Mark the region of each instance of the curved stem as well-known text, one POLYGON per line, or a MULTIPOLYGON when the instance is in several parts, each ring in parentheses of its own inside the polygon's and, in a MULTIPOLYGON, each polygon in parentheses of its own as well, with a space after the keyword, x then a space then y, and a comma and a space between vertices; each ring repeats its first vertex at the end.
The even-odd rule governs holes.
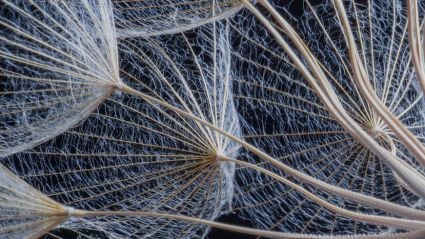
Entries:
POLYGON ((355 120, 351 118, 342 105, 333 88, 319 65, 317 60, 300 38, 296 32, 290 25, 273 7, 267 0, 258 0, 258 3, 265 7, 291 39, 307 62, 307 67, 303 62, 271 23, 248 1, 244 0, 248 9, 260 20, 283 48, 302 74, 309 82, 325 105, 339 123, 354 137, 367 148, 387 163, 417 195, 425 199, 425 177, 419 173, 409 165, 378 144, 355 120))
POLYGON ((206 121, 197 117, 194 115, 153 97, 142 93, 128 86, 124 85, 121 88, 122 91, 139 97, 153 104, 158 104, 175 112, 198 122, 213 129, 239 144, 254 154, 275 166, 291 176, 295 177, 303 182, 308 183, 327 192, 361 204, 367 205, 393 214, 407 218, 421 220, 425 221, 425 212, 423 211, 414 209, 389 202, 359 193, 354 192, 331 185, 296 170, 275 159, 259 149, 241 139, 206 121))
POLYGON ((393 227, 407 229, 420 229, 424 227, 425 223, 424 221, 415 221, 403 219, 382 216, 368 215, 361 213, 354 212, 341 208, 330 203, 317 196, 305 189, 301 186, 281 176, 276 174, 256 165, 246 162, 235 159, 230 158, 226 156, 221 156, 217 157, 224 161, 232 162, 255 170, 273 178, 291 187, 304 195, 319 205, 339 215, 346 217, 351 218, 357 221, 370 223, 372 224, 393 227))
POLYGON ((172 220, 177 220, 200 224, 216 228, 235 232, 250 235, 280 239, 324 239, 326 238, 331 239, 373 239, 399 239, 403 238, 410 239, 418 239, 425 234, 423 231, 416 231, 412 232, 382 235, 344 235, 340 236, 322 235, 301 234, 276 232, 277 231, 262 230, 244 227, 228 224, 211 221, 203 219, 186 216, 155 212, 131 211, 94 211, 74 210, 70 215, 70 217, 75 217, 79 218, 86 217, 115 216, 144 217, 153 217, 166 218, 172 220))
POLYGON ((424 93, 425 93, 425 74, 423 54, 424 49, 421 43, 420 32, 420 28, 418 12, 418 5, 417 0, 407 0, 408 11, 407 15, 408 17, 409 43, 410 47, 416 74, 421 86, 424 93))
POLYGON ((392 114, 376 94, 371 85, 369 80, 363 63, 360 58, 349 22, 348 18, 341 0, 335 2, 338 15, 341 20, 343 30, 345 34, 348 43, 350 60, 352 64, 355 81, 363 95, 373 108, 399 138, 408 149, 415 157, 417 161, 421 163, 422 166, 425 166, 425 148, 422 144, 403 124, 399 119, 392 114))

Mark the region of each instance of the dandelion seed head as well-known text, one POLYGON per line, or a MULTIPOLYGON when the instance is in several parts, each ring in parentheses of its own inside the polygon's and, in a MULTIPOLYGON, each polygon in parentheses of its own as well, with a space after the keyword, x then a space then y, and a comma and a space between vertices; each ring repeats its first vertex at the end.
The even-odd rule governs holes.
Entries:
MULTIPOLYGON (((241 118, 241 126, 243 135, 249 143, 298 170, 330 184, 355 192, 376 197, 409 207, 418 201, 419 197, 409 191, 387 164, 344 130, 329 109, 325 107, 315 90, 277 42, 255 19, 242 12, 231 23, 236 44, 233 62, 236 70, 235 103, 241 118)), ((415 74, 410 64, 408 40, 407 41, 405 6, 400 2, 370 1, 371 6, 346 1, 345 5, 356 40, 373 86, 382 101, 396 115, 420 138, 424 131, 414 128, 423 126, 422 108, 424 103, 421 91, 415 84, 415 74)), ((272 1, 280 14, 291 23, 324 70, 326 76, 350 116, 383 147, 393 152, 414 168, 423 173, 421 166, 416 162, 385 123, 366 101, 356 86, 348 53, 348 46, 332 1, 326 1, 312 8, 306 2, 302 17, 290 15, 286 7, 272 1)), ((261 228, 304 233, 325 233, 342 234, 387 232, 387 228, 354 221, 334 214, 291 188, 282 184, 271 178, 243 168, 237 169, 236 180, 241 182, 235 197, 234 209, 261 228)), ((302 185, 311 192, 342 208, 381 215, 385 213, 324 192, 281 171, 244 150, 241 154, 249 161, 302 185)), ((281 32, 284 39, 291 43, 285 32, 281 32)), ((294 54, 300 54, 293 45, 294 54)))

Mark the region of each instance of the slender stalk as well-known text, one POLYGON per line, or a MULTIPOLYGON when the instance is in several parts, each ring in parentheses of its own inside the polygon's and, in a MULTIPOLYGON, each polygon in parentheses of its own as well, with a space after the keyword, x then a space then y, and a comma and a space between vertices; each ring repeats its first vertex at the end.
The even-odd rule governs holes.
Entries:
POLYGON ((335 118, 347 131, 361 143, 375 154, 386 162, 403 180, 409 187, 414 192, 425 199, 425 177, 419 173, 413 168, 384 148, 377 143, 355 120, 351 118, 342 105, 327 78, 321 69, 320 65, 318 65, 317 60, 302 41, 294 29, 290 25, 271 5, 267 0, 262 0, 256 1, 268 10, 291 39, 303 56, 307 62, 308 69, 302 62, 295 52, 283 38, 275 27, 248 1, 244 0, 248 9, 261 21, 287 53, 296 66, 313 87, 325 105, 335 118))
POLYGON ((172 220, 177 220, 200 224, 216 228, 235 232, 250 235, 280 239, 326 239, 324 238, 333 239, 370 239, 374 238, 389 239, 402 239, 400 238, 418 239, 424 235, 424 231, 419 231, 421 230, 405 233, 381 235, 354 235, 332 236, 304 234, 287 233, 265 230, 261 230, 238 226, 206 220, 182 215, 178 215, 154 212, 132 211, 93 211, 73 210, 69 216, 78 218, 89 217, 119 216, 140 217, 151 217, 164 218, 172 220))
POLYGON ((286 165, 270 156, 252 145, 237 137, 204 120, 199 118, 192 114, 168 104, 168 103, 142 93, 128 86, 124 85, 120 88, 124 92, 135 95, 153 104, 158 104, 175 112, 198 122, 213 129, 234 141, 253 153, 267 162, 268 162, 280 169, 289 175, 295 177, 303 182, 308 183, 316 187, 335 195, 337 195, 361 204, 367 205, 393 214, 407 218, 421 220, 425 221, 425 212, 407 207, 402 206, 369 196, 347 190, 328 184, 296 170, 286 165))
POLYGON ((349 49, 350 60, 352 64, 355 81, 361 92, 366 99, 379 115, 387 124, 400 140, 415 157, 417 161, 421 163, 422 166, 425 166, 425 148, 422 144, 403 124, 400 120, 391 113, 382 101, 378 97, 370 84, 364 65, 359 55, 354 38, 345 9, 341 0, 335 2, 337 11, 342 23, 342 27, 345 33, 346 39, 348 43, 349 49))
POLYGON ((407 0, 408 12, 407 11, 408 19, 409 39, 409 43, 410 47, 416 74, 421 86, 424 93, 425 93, 425 78, 424 57, 423 59, 424 49, 422 43, 421 45, 420 30, 419 18, 418 11, 418 5, 417 0, 407 0))
POLYGON ((353 219, 361 222, 365 222, 373 224, 406 229, 420 229, 425 225, 424 221, 416 221, 395 218, 382 216, 367 215, 360 213, 354 212, 341 208, 330 203, 317 196, 305 189, 301 186, 283 177, 258 166, 253 164, 224 156, 218 156, 221 160, 235 163, 255 170, 273 178, 295 189, 316 203, 339 215, 353 219))

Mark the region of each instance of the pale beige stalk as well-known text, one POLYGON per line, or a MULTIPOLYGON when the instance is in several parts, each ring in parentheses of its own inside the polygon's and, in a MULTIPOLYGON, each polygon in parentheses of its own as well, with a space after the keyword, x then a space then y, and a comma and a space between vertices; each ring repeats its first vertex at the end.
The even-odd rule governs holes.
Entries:
MULTIPOLYGON (((421 223, 425 220, 425 212, 402 206, 361 194, 342 189, 325 183, 302 173, 282 163, 253 146, 237 137, 234 136, 216 126, 185 111, 177 108, 165 102, 152 97, 124 85, 120 88, 124 92, 138 96, 151 103, 159 104, 177 113, 185 116, 219 132, 239 144, 266 161, 279 168, 290 175, 324 190, 332 193, 352 200, 361 204, 365 204, 386 211, 409 218, 422 220, 422 222, 418 222, 417 226, 424 226, 425 224, 421 223)), ((355 220, 361 220, 366 219, 376 224, 384 224, 388 226, 394 226, 407 225, 408 223, 402 219, 397 219, 388 217, 379 219, 374 216, 363 214, 358 214, 347 210, 341 209, 323 200, 320 200, 320 205, 324 206, 325 205, 334 212, 339 214, 342 213, 349 217, 353 216, 355 220)), ((308 192, 299 185, 290 184, 298 190, 303 190, 306 196, 313 200, 318 200, 318 198, 308 192)), ((262 174, 268 171, 254 165, 250 165, 257 170, 261 169, 262 174)), ((287 185, 289 182, 280 177, 276 178, 287 185)))
POLYGON ((418 8, 418 4, 417 0, 407 0, 408 10, 407 14, 408 16, 409 41, 411 52, 416 73, 418 80, 419 81, 423 91, 425 92, 425 71, 424 52, 423 41, 420 36, 421 34, 421 26, 419 22, 418 8))
POLYGON ((365 239, 403 239, 403 238, 410 239, 418 239, 425 235, 424 230, 419 230, 411 232, 394 234, 378 235, 349 235, 337 236, 325 235, 319 236, 319 235, 287 233, 255 229, 238 226, 206 220, 197 218, 189 217, 182 215, 176 215, 163 213, 151 212, 117 211, 90 211, 76 210, 69 216, 74 217, 90 217, 113 216, 147 217, 157 217, 166 218, 172 220, 179 220, 206 225, 212 227, 235 232, 250 235, 280 239, 323 239, 365 239))
POLYGON ((335 4, 338 15, 341 22, 341 27, 345 34, 346 40, 348 42, 350 59, 353 69, 354 76, 357 85, 363 95, 373 108, 386 123, 415 157, 417 161, 421 163, 422 166, 425 166, 425 148, 422 144, 404 125, 396 116, 394 116, 376 94, 371 85, 366 72, 365 68, 358 51, 350 25, 345 9, 341 0, 337 0, 335 4))
POLYGON ((362 128, 355 120, 351 118, 342 105, 317 60, 313 55, 294 29, 290 25, 273 7, 267 0, 259 0, 258 3, 265 7, 272 15, 283 30, 292 41, 303 56, 307 62, 307 66, 303 64, 301 60, 296 54, 279 32, 250 2, 245 0, 247 7, 267 28, 286 52, 294 63, 316 91, 318 95, 328 109, 339 123, 362 144, 386 162, 403 180, 415 193, 425 198, 425 177, 419 174, 415 169, 403 162, 403 161, 381 146, 366 132, 362 128))

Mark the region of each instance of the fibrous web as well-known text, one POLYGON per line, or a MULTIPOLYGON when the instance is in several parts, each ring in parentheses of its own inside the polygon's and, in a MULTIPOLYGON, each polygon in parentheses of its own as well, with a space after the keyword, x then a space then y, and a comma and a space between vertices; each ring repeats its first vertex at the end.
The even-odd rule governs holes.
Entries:
MULTIPOLYGON (((231 21, 235 49, 233 63, 237 72, 234 85, 235 103, 240 114, 243 135, 247 141, 288 165, 329 184, 411 207, 421 206, 419 198, 402 186, 386 163, 372 153, 344 130, 328 111, 306 80, 264 28, 248 13, 241 13, 231 21)), ((407 20, 401 2, 372 1, 370 6, 347 3, 347 11, 355 24, 355 34, 367 64, 370 78, 378 95, 390 110, 419 138, 423 137, 424 120, 421 108, 424 103, 420 89, 415 81, 415 74, 410 63, 406 26, 407 20)), ((323 66, 334 88, 347 111, 368 132, 373 135, 382 146, 395 151, 398 156, 420 171, 420 167, 383 122, 361 96, 354 83, 345 40, 331 0, 313 7, 306 3, 302 18, 288 15, 287 8, 276 5, 280 13, 292 22, 304 41, 323 66)), ((389 232, 388 228, 366 224, 336 215, 290 188, 268 177, 247 169, 237 169, 236 179, 242 183, 234 208, 262 228, 294 232, 347 234, 389 232)), ((304 183, 305 187, 314 194, 345 209, 370 214, 385 215, 385 213, 330 195, 304 183)), ((281 175, 288 177, 273 166, 248 153, 246 159, 281 175)), ((301 184, 297 179, 289 177, 292 181, 301 184)))
POLYGON ((2 90, 0 94, 0 156, 4 156, 33 147, 55 136, 84 119, 111 91, 108 87, 108 83, 113 81, 117 74, 111 66, 116 58, 116 37, 111 29, 112 13, 111 5, 106 1, 101 4, 93 3, 87 7, 80 4, 60 4, 55 2, 35 1, 37 2, 5 1, 2 5, 0 19, 0 63, 1 79, 0 86, 2 90), (92 18, 90 14, 96 14, 96 20, 92 18))
POLYGON ((113 0, 117 31, 119 38, 139 37, 145 37, 166 34, 172 34, 181 32, 192 29, 213 21, 226 18, 231 16, 242 8, 242 2, 237 0, 214 0, 192 1, 170 0, 113 0))
MULTIPOLYGON (((64 21, 77 29, 70 41, 81 42, 77 30, 96 31, 100 36, 84 48, 89 52, 100 49, 95 55, 84 55, 80 61, 94 64, 94 68, 75 69, 75 65, 61 65, 61 71, 52 71, 47 74, 72 80, 61 83, 68 95, 57 94, 56 81, 40 84, 41 92, 30 83, 22 87, 35 96, 5 97, 6 102, 31 100, 38 106, 40 97, 61 102, 53 116, 46 117, 42 110, 27 108, 50 125, 59 127, 68 118, 80 117, 66 126, 66 132, 42 145, 33 147, 49 138, 50 134, 18 153, 1 159, 4 164, 23 179, 57 201, 71 207, 88 210, 120 210, 165 212, 193 216, 212 220, 232 209, 251 220, 260 228, 302 233, 378 233, 389 229, 343 218, 312 202, 304 195, 281 183, 250 169, 217 160, 220 155, 255 164, 287 178, 318 196, 344 209, 378 215, 387 214, 326 193, 293 178, 245 150, 223 135, 158 103, 160 101, 176 107, 252 144, 285 164, 330 184, 411 207, 418 205, 418 197, 403 188, 387 165, 349 135, 335 120, 278 45, 249 13, 244 11, 229 21, 213 22, 185 33, 144 39, 123 37, 118 46, 116 56, 109 58, 114 41, 101 34, 111 23, 112 15, 108 3, 94 15, 104 16, 110 23, 102 29, 90 13, 90 7, 82 11, 79 4, 68 4, 69 12, 56 15, 59 20, 74 12, 90 27, 78 28, 73 21, 64 21), (117 91, 107 98, 110 89, 105 86, 104 76, 113 85, 118 78, 141 94, 157 99, 156 103, 134 94, 117 91), (100 98, 102 103, 89 115, 74 111, 63 114, 64 103, 69 95, 73 102, 65 106, 81 108, 100 98), (88 94, 81 102, 75 100, 73 84, 78 84, 79 94, 88 94), (81 72, 91 73, 80 80, 74 80, 74 75, 80 76, 81 72), (82 117, 87 120, 72 128, 82 117), (120 73, 115 72, 118 57, 120 73), (61 121, 50 120, 64 116, 61 121), (55 93, 41 93, 46 89, 55 93), (95 82, 103 86, 100 91, 95 82)), ((370 78, 383 102, 421 139, 423 117, 418 109, 423 104, 409 61, 405 28, 406 19, 391 16, 404 16, 399 4, 391 5, 376 1, 373 6, 348 5, 350 17, 358 19, 357 38, 367 62, 370 78)), ((410 165, 417 166, 410 155, 360 96, 353 83, 343 37, 331 3, 326 2, 314 11, 307 6, 302 24, 294 24, 327 70, 335 90, 351 115, 385 147, 392 149, 410 165), (320 12, 320 19, 316 18, 315 12, 320 12)), ((159 35, 172 32, 176 22, 184 29, 192 29, 198 20, 227 9, 239 9, 238 1, 213 1, 214 5, 178 5, 168 9, 166 4, 176 5, 176 1, 163 1, 142 16, 134 18, 150 1, 113 1, 118 31, 134 29, 142 35, 159 35), (169 14, 181 7, 205 10, 189 20, 177 14, 173 23, 169 24, 169 14), (159 18, 157 26, 149 21, 159 18), (124 9, 129 15, 122 16, 124 9)), ((116 216, 74 219, 61 226, 76 231, 82 237, 138 238, 142 236, 156 238, 197 238, 205 236, 208 227, 158 218, 116 216)), ((48 48, 39 60, 25 51, 16 52, 30 58, 33 68, 20 68, 19 77, 30 72, 33 79, 45 73, 44 68, 56 66, 56 61, 41 67, 37 65, 51 53, 56 60, 58 51, 48 48)), ((26 119, 26 114, 12 112, 14 118, 8 122, 26 119)), ((46 26, 53 18, 46 18, 47 23, 32 31, 45 31, 52 35, 46 26)), ((48 9, 55 13, 59 8, 53 2, 48 9)), ((21 11, 9 6, 9 11, 22 16, 21 11)), ((5 61, 14 67, 18 57, 5 61)), ((39 18, 44 19, 44 12, 35 11, 39 18)), ((73 54, 69 53, 63 61, 67 62, 73 54)), ((12 91, 24 92, 11 85, 12 91)), ((23 35, 16 33, 18 41, 23 35)), ((80 46, 74 51, 79 54, 80 46)))
MULTIPOLYGON (((21 152, 2 160, 5 165, 48 196, 69 207, 88 210, 111 210, 152 211, 186 215, 212 220, 230 209, 234 189, 233 178, 235 167, 233 163, 218 162, 217 153, 235 157, 239 154, 237 145, 220 134, 208 128, 156 104, 149 103, 137 96, 116 92, 103 103, 81 124, 50 141, 32 149, 21 152)), ((120 42, 121 79, 128 85, 139 91, 192 113, 197 116, 236 136, 240 134, 239 125, 231 94, 230 48, 228 40, 228 28, 218 23, 208 25, 191 33, 153 39, 131 39, 120 42), (201 49, 194 45, 202 45, 201 49)), ((142 236, 157 238, 196 238, 204 236, 209 231, 207 227, 179 221, 145 217, 98 217, 74 220, 65 223, 62 227, 76 231, 82 236, 121 238, 138 238, 142 236)))

